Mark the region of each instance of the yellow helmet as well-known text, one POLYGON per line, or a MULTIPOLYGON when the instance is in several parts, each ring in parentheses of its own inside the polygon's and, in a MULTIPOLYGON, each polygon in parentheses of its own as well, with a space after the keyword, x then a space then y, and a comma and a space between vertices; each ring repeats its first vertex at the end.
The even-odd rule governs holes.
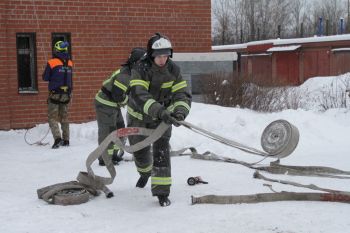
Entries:
POLYGON ((54 49, 59 52, 67 52, 68 50, 69 43, 65 41, 57 41, 55 44, 54 49))

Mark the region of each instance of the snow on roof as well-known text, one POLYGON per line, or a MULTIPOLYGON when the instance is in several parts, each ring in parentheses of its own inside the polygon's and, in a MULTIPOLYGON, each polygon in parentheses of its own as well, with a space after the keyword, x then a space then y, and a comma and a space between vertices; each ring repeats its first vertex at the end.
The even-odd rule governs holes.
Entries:
POLYGON ((277 38, 277 39, 262 40, 260 41, 252 41, 247 43, 247 46, 251 46, 265 44, 273 44, 277 41, 282 39, 277 38))
POLYGON ((243 54, 240 56, 244 57, 248 57, 263 56, 271 56, 271 53, 261 53, 257 54, 243 54))
POLYGON ((248 47, 246 46, 251 46, 265 44, 272 44, 277 40, 281 40, 279 39, 272 39, 268 40, 254 41, 242 44, 224 45, 212 46, 212 50, 222 50, 231 49, 235 50, 240 49, 244 49, 248 47))
POLYGON ((276 52, 289 51, 293 51, 301 47, 301 45, 293 45, 289 46, 283 46, 273 47, 267 50, 267 52, 276 52))
POLYGON ((330 51, 335 52, 346 51, 350 51, 350 48, 335 48, 337 49, 333 49, 330 51))
POLYGON ((174 53, 173 56, 172 60, 177 61, 232 61, 237 60, 237 54, 238 53, 230 51, 232 52, 221 52, 201 53, 174 53))
POLYGON ((212 46, 212 49, 213 51, 218 50, 224 50, 228 49, 226 50, 230 49, 234 50, 243 49, 247 48, 247 44, 246 43, 244 44, 238 44, 228 45, 224 45, 212 46))
POLYGON ((286 39, 274 39, 258 41, 254 41, 242 44, 224 45, 216 46, 212 46, 212 50, 217 50, 234 49, 232 50, 240 49, 244 49, 248 46, 264 44, 282 45, 297 44, 311 43, 320 42, 335 41, 350 40, 350 34, 342 34, 344 35, 324 36, 317 36, 304 38, 286 39))
POLYGON ((277 40, 276 41, 274 44, 274 45, 293 44, 311 43, 320 42, 335 41, 350 40, 350 34, 346 34, 342 35, 326 36, 317 37, 319 36, 317 36, 305 38, 285 39, 277 40))

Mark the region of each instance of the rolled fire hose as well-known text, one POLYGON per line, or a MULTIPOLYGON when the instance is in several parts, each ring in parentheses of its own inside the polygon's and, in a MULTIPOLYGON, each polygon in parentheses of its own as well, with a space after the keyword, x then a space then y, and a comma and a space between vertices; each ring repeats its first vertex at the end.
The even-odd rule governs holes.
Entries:
POLYGON ((286 120, 277 120, 270 123, 264 130, 261 137, 261 145, 264 151, 259 150, 245 145, 241 143, 225 138, 201 128, 192 124, 188 122, 182 121, 178 122, 178 123, 191 130, 202 135, 222 143, 228 145, 246 152, 252 154, 277 158, 282 158, 286 157, 292 153, 295 149, 299 141, 299 132, 297 128, 286 120))

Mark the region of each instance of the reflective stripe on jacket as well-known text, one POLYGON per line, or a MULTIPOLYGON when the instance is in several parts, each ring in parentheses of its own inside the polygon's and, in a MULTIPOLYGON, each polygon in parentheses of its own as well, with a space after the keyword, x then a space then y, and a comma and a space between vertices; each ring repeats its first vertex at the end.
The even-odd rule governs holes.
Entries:
POLYGON ((128 114, 137 119, 148 122, 157 119, 160 110, 166 108, 171 111, 176 111, 179 109, 187 115, 189 113, 191 105, 191 96, 189 92, 189 88, 186 80, 183 79, 180 73, 180 68, 173 62, 169 59, 167 63, 164 67, 159 67, 149 60, 141 60, 137 67, 131 71, 130 92, 130 97, 128 103, 128 109, 127 107, 128 114))
POLYGON ((130 79, 130 70, 128 66, 123 66, 122 68, 117 70, 107 79, 103 82, 101 90, 98 91, 95 97, 96 100, 101 103, 105 105, 113 107, 117 107, 124 106, 126 103, 128 99, 127 95, 130 79))

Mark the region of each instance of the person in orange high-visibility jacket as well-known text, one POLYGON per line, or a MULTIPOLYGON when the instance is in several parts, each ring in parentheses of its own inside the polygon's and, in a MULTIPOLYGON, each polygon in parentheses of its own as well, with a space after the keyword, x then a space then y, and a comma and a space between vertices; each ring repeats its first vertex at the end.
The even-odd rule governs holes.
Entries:
MULTIPOLYGON (((174 119, 178 121, 183 121, 189 113, 191 104, 191 96, 188 88, 187 81, 183 79, 179 68, 171 59, 173 50, 170 40, 165 36, 157 33, 149 39, 147 46, 147 56, 144 57, 136 64, 131 73, 130 90, 127 112, 128 127, 142 127, 154 129, 163 121, 168 124, 180 125, 174 119)), ((138 151, 134 152, 135 164, 140 177, 135 186, 143 189, 147 183, 150 176, 152 196, 157 196, 160 206, 166 206, 170 205, 170 201, 168 197, 170 193, 171 179, 170 150, 169 142, 171 135, 171 126, 160 139, 153 143, 151 152, 150 146, 138 151)), ((143 140, 144 136, 128 136, 130 144, 133 145, 143 140)))
POLYGON ((73 64, 68 53, 69 42, 59 41, 55 43, 54 49, 54 53, 53 58, 48 61, 45 69, 43 75, 43 80, 48 81, 49 96, 47 101, 48 105, 48 120, 51 131, 54 139, 54 143, 52 147, 54 150, 60 146, 69 146, 69 137, 68 104, 70 100, 73 85, 72 80, 72 72, 73 64), (61 124, 62 134, 59 128, 59 123, 61 124))

